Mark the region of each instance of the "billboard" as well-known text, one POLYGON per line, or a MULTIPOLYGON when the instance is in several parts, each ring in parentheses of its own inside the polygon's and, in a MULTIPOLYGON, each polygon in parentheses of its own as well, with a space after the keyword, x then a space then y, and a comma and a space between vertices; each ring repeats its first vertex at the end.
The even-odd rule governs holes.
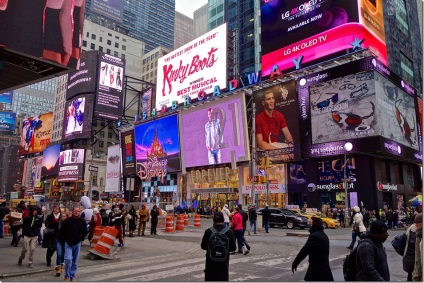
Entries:
POLYGON ((95 12, 108 18, 118 22, 122 24, 123 18, 123 0, 92 0, 91 3, 90 9, 95 12))
POLYGON ((94 50, 82 53, 81 58, 80 66, 79 70, 68 74, 67 90, 66 95, 66 99, 68 100, 74 97, 75 95, 85 93, 95 93, 96 91, 97 66, 98 62, 98 52, 94 50))
POLYGON ((142 180, 154 177, 165 177, 169 171, 170 172, 180 171, 181 167, 180 162, 180 149, 178 125, 178 115, 174 114, 156 120, 152 120, 142 124, 137 125, 134 129, 137 167, 137 173, 142 180))
POLYGON ((337 0, 333 1, 321 0, 289 0, 273 1, 261 0, 261 31, 262 53, 262 75, 265 76, 270 74, 274 65, 278 65, 281 70, 294 70, 305 66, 319 63, 361 48, 368 48, 378 55, 380 61, 387 65, 387 58, 385 42, 382 0, 364 0, 356 1, 337 0))
POLYGON ((0 45, 25 54, 54 62, 61 65, 77 69, 81 51, 81 43, 84 15, 85 0, 77 1, 61 1, 59 5, 54 1, 39 0, 37 1, 0 1, 0 27, 0 45), (19 34, 21 36, 10 36, 19 34), (18 22, 17 19, 23 19, 18 22))
POLYGON ((84 171, 85 153, 85 149, 71 149, 65 150, 60 152, 59 159, 59 165, 58 182, 65 182, 81 180, 84 178, 84 171))
POLYGON ((125 62, 123 58, 114 57, 110 55, 100 52, 100 62, 98 76, 98 89, 95 108, 95 117, 104 118, 111 120, 119 120, 123 113, 123 82, 125 67, 125 62))
POLYGON ((41 171, 41 175, 47 177, 57 176, 59 171, 59 164, 60 148, 61 146, 62 145, 58 144, 44 149, 43 154, 42 167, 41 171))
POLYGON ((14 94, 13 90, 11 91, 10 91, 0 94, 0 103, 3 104, 12 104, 13 100, 13 94, 14 94))
POLYGON ((256 113, 255 121, 256 129, 256 147, 263 151, 258 152, 258 157, 261 158, 263 154, 270 156, 273 162, 282 161, 286 162, 300 160, 300 137, 298 117, 298 102, 295 81, 289 81, 270 87, 258 90, 253 93, 253 102, 255 103, 256 113))
POLYGON ((0 132, 13 132, 15 131, 16 117, 16 113, 10 112, 0 112, 0 132))
POLYGON ((176 104, 183 104, 187 96, 192 100, 198 100, 200 91, 202 91, 206 94, 212 93, 216 85, 223 89, 227 88, 227 24, 222 25, 210 31, 177 49, 158 59, 156 91, 156 101, 155 105, 156 109, 161 109, 162 105, 170 108, 174 100, 176 104))
POLYGON ((53 112, 48 112, 50 113, 45 113, 38 116, 27 118, 23 120, 19 150, 19 155, 28 154, 42 152, 47 146, 50 142, 50 136, 53 123, 53 112))
POLYGON ((122 161, 123 167, 123 174, 124 176, 134 174, 136 174, 136 168, 135 147, 134 132, 135 131, 131 130, 130 131, 122 133, 121 138, 122 161))
POLYGON ((339 183, 343 182, 344 174, 346 168, 346 176, 350 182, 356 182, 355 158, 346 158, 346 160, 343 158, 337 158, 335 159, 322 160, 317 162, 318 178, 318 183, 339 183))
POLYGON ((63 128, 62 140, 69 140, 85 138, 89 138, 91 135, 91 131, 93 111, 93 95, 78 95, 73 98, 65 103, 64 111, 63 128))
POLYGON ((121 173, 121 168, 120 147, 119 145, 109 146, 108 149, 107 162, 106 173, 105 192, 114 192, 121 191, 120 179, 121 173))
POLYGON ((147 113, 145 114, 150 115, 150 112, 152 108, 152 96, 153 88, 148 88, 150 89, 146 90, 142 96, 141 109, 142 113, 147 113))
POLYGON ((183 154, 183 167, 194 167, 212 164, 230 163, 232 153, 234 151, 235 161, 244 161, 249 160, 248 134, 247 129, 245 102, 244 95, 233 95, 233 96, 213 101, 207 104, 204 104, 187 111, 180 112, 181 143, 181 147, 183 154))

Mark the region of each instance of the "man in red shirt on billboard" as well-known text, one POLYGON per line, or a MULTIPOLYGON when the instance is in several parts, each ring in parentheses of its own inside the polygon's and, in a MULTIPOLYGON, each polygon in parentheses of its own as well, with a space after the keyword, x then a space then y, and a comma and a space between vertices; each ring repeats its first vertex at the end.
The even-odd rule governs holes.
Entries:
MULTIPOLYGON (((257 145, 260 149, 265 150, 271 150, 280 148, 291 147, 293 146, 293 138, 287 126, 286 120, 283 114, 275 109, 275 102, 274 93, 271 91, 266 91, 262 103, 264 110, 258 114, 255 118, 256 128, 256 137, 257 145), (280 129, 285 137, 285 143, 277 142, 277 139, 280 133, 280 129)), ((290 155, 281 155, 283 161, 290 161, 290 155)))

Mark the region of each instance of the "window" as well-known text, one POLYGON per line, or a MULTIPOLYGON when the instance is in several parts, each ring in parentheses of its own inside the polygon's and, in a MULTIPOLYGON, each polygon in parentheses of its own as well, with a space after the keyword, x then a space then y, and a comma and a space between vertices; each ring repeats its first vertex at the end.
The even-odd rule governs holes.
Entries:
POLYGON ((115 139, 118 140, 119 140, 119 135, 117 134, 115 134, 115 139))
POLYGON ((119 39, 119 36, 115 36, 116 39, 119 39))
POLYGON ((158 58, 159 54, 159 52, 156 52, 155 54, 155 58, 158 58))
POLYGON ((87 47, 87 41, 83 40, 83 44, 82 42, 83 47, 87 47))
POLYGON ((122 53, 121 56, 122 59, 125 59, 125 54, 122 53))
POLYGON ((409 36, 409 31, 408 18, 405 0, 395 0, 396 22, 396 24, 399 29, 407 36, 409 36))
POLYGON ((126 42, 126 39, 124 37, 122 41, 125 42, 126 42))
POLYGON ((89 32, 87 32, 86 35, 86 37, 89 37, 89 32))
POLYGON ((97 175, 92 175, 92 185, 97 185, 97 179, 98 179, 97 175))
POLYGON ((84 138, 81 142, 82 145, 87 145, 87 140, 85 139, 84 138))
POLYGON ((103 121, 100 123, 103 128, 105 125, 106 125, 104 121, 103 121))
POLYGON ((146 62, 146 59, 143 59, 143 64, 147 63, 146 62))
POLYGON ((103 47, 101 46, 99 46, 99 51, 103 51, 103 47))
POLYGON ((97 126, 97 121, 95 120, 92 121, 92 126, 97 126))
POLYGON ((111 139, 112 139, 112 135, 113 137, 112 133, 108 133, 108 138, 111 139))
POLYGON ((108 33, 108 36, 112 36, 112 34, 110 33, 108 33))
POLYGON ((400 66, 401 70, 401 77, 408 81, 409 83, 413 82, 414 73, 413 70, 413 64, 412 62, 404 53, 400 52, 401 57, 400 55, 401 62, 400 66))
POLYGON ((99 37, 99 42, 102 42, 102 37, 99 37))
POLYGON ((96 35, 94 34, 92 34, 91 37, 94 41, 96 39, 96 35))
POLYGON ((119 48, 119 43, 115 42, 115 48, 119 48))
POLYGON ((119 55, 117 51, 114 51, 114 55, 115 57, 119 57, 119 55))
POLYGON ((103 186, 104 180, 104 179, 102 176, 100 179, 100 186, 103 186))
POLYGON ((107 40, 107 45, 110 45, 111 47, 111 40, 107 40))
POLYGON ((111 50, 109 49, 107 49, 106 53, 110 55, 111 54, 111 50))
POLYGON ((124 45, 122 45, 122 50, 126 51, 126 46, 124 45))
POLYGON ((104 142, 103 141, 99 141, 99 147, 102 148, 104 147, 104 142))
POLYGON ((152 61, 151 66, 152 70, 154 66, 153 62, 152 61))
POLYGON ((92 43, 91 42, 90 49, 94 50, 95 49, 95 45, 96 44, 92 43))
POLYGON ((107 145, 108 147, 112 146, 112 142, 107 142, 107 145))
POLYGON ((100 138, 104 138, 105 137, 105 133, 102 131, 100 131, 99 134, 100 138))

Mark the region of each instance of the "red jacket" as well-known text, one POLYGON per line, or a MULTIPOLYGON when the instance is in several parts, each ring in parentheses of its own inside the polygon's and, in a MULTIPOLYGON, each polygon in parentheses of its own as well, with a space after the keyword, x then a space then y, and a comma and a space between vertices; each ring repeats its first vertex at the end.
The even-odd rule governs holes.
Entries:
POLYGON ((232 220, 232 226, 234 230, 235 231, 239 230, 243 230, 243 220, 242 215, 238 212, 237 212, 233 215, 232 220))

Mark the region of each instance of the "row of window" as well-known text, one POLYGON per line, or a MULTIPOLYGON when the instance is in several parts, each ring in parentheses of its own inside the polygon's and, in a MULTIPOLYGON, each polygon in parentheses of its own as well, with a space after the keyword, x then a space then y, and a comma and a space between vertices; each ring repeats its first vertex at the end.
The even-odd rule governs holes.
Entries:
POLYGON ((159 56, 159 52, 155 52, 157 53, 153 54, 150 56, 144 59, 143 60, 143 64, 149 63, 150 61, 154 61, 153 60, 158 58, 159 56))

